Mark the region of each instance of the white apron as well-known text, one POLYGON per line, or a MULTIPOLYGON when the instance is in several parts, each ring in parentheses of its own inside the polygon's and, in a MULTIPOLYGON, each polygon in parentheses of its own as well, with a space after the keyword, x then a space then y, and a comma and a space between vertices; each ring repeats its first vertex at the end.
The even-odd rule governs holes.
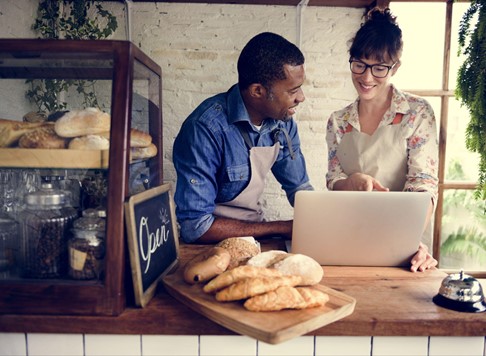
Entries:
POLYGON ((351 125, 348 126, 349 130, 345 133, 337 150, 337 156, 344 172, 348 175, 359 172, 370 175, 379 181, 383 186, 387 187, 392 191, 399 191, 403 190, 406 180, 407 170, 407 160, 408 156, 406 139, 402 135, 402 130, 400 130, 400 123, 403 115, 398 113, 391 125, 379 126, 371 136, 352 129, 351 125))
POLYGON ((217 204, 213 214, 217 216, 247 221, 260 222, 264 220, 264 216, 261 206, 260 199, 265 187, 265 178, 276 160, 280 149, 280 143, 278 142, 272 146, 266 147, 253 147, 249 150, 250 166, 250 180, 246 188, 237 196, 232 200, 228 202, 217 204))
MULTIPOLYGON (((348 176, 354 173, 359 172, 372 176, 391 191, 402 191, 405 185, 408 169, 407 162, 408 158, 406 138, 402 136, 401 124, 403 114, 397 113, 391 124, 384 126, 379 126, 371 136, 352 129, 352 125, 349 125, 337 149, 337 156, 343 170, 348 176)), ((422 237, 422 242, 431 248, 432 236, 432 232, 431 223, 429 223, 422 237)))

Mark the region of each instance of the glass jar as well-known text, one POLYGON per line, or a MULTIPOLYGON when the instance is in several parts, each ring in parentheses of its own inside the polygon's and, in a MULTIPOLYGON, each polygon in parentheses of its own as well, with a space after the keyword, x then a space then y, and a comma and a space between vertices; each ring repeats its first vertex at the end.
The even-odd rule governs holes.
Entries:
POLYGON ((66 274, 68 265, 68 258, 67 241, 72 224, 77 215, 77 211, 70 206, 69 197, 64 190, 54 189, 51 183, 43 183, 38 191, 25 195, 26 209, 19 214, 21 229, 22 277, 29 278, 60 278, 66 274))
POLYGON ((106 214, 104 210, 100 209, 87 209, 82 212, 82 217, 74 221, 72 232, 73 236, 69 241, 69 276, 74 279, 88 280, 95 279, 101 280, 104 269, 105 245, 104 239, 105 237, 105 218, 106 214))
POLYGON ((17 277, 18 271, 18 266, 19 250, 20 246, 18 236, 18 223, 14 220, 6 216, 0 215, 0 279, 7 279, 17 277))

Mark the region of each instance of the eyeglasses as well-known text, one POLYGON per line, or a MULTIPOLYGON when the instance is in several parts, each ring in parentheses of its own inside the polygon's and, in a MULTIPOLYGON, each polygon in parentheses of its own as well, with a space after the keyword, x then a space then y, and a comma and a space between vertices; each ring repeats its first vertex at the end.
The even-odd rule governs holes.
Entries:
POLYGON ((383 78, 387 76, 389 72, 396 64, 396 63, 390 66, 382 64, 377 64, 369 65, 363 62, 357 60, 349 59, 350 66, 350 70, 355 74, 364 74, 368 67, 371 69, 371 73, 374 77, 379 78, 383 78))

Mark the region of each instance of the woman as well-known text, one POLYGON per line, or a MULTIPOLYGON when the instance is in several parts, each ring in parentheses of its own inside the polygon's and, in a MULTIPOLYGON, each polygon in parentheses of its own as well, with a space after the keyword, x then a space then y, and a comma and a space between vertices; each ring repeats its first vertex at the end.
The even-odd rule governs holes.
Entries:
MULTIPOLYGON (((426 100, 401 91, 394 87, 390 81, 399 68, 403 44, 401 31, 389 9, 381 9, 375 8, 368 13, 367 18, 352 41, 349 60, 352 80, 358 94, 356 101, 343 109, 332 114, 327 125, 328 162, 327 185, 329 190, 396 191, 418 191, 430 193, 431 199, 427 220, 427 226, 430 231, 430 221, 437 193, 438 145, 435 118, 432 108, 426 100)), ((430 255, 425 244, 420 243, 418 250, 411 260, 411 271, 423 271, 437 265, 437 261, 430 255)))

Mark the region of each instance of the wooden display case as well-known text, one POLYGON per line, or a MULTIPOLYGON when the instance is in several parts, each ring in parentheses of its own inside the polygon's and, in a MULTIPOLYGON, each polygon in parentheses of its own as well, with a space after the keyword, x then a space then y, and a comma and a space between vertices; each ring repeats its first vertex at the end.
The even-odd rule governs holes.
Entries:
MULTIPOLYGON (((107 186, 104 199, 106 211, 105 266, 104 278, 96 281, 83 281, 66 278, 52 279, 39 279, 9 278, 0 280, 0 314, 118 315, 123 311, 127 302, 127 261, 127 251, 124 215, 124 204, 131 195, 149 188, 161 185, 163 180, 162 153, 161 68, 137 47, 128 41, 120 41, 0 39, 0 118, 22 121, 23 115, 38 108, 24 97, 28 89, 32 87, 31 81, 74 81, 95 87, 101 109, 111 115, 110 142, 109 151, 84 151, 65 149, 30 149, 14 147, 0 147, 0 170, 16 172, 16 170, 49 172, 59 170, 68 175, 73 171, 87 175, 97 173, 106 178, 107 186), (130 146, 130 133, 133 128, 149 133, 158 151, 158 155, 145 160, 131 161, 130 146)), ((60 95, 66 111, 86 108, 75 85, 60 95)))

